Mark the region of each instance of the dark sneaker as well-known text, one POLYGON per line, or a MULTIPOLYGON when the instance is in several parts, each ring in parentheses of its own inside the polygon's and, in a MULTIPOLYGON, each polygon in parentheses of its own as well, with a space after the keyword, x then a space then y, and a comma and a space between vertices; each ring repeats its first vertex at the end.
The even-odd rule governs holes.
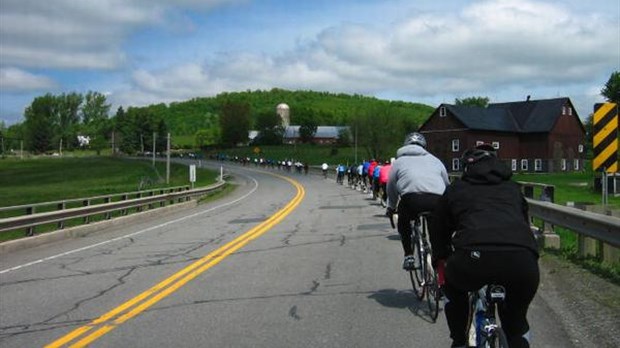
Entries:
POLYGON ((403 269, 407 271, 411 271, 415 269, 415 260, 413 256, 411 255, 407 255, 409 256, 405 256, 403 263, 403 269))

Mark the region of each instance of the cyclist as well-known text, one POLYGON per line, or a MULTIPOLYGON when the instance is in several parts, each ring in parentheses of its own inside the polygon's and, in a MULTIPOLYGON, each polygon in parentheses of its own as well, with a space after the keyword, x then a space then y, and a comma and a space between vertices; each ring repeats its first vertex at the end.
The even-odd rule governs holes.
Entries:
POLYGON ((367 176, 368 180, 368 184, 367 188, 368 192, 370 192, 372 198, 373 184, 373 178, 374 170, 378 163, 375 159, 371 159, 368 169, 367 176))
POLYGON ((372 199, 374 200, 378 197, 378 193, 380 188, 379 178, 380 176, 381 168, 384 166, 381 164, 381 160, 378 160, 376 165, 373 170, 372 181, 372 199))
POLYGON ((324 178, 327 178, 327 171, 329 167, 327 163, 323 163, 321 166, 322 171, 324 178))
POLYGON ((506 298, 503 306, 498 309, 501 322, 511 348, 529 347, 529 327, 526 317, 529 305, 538 289, 539 277, 537 244, 531 231, 528 216, 528 207, 517 183, 510 180, 512 174, 510 169, 498 159, 492 146, 485 143, 467 151, 462 155, 463 171, 462 178, 449 185, 433 212, 430 228, 430 237, 435 263, 441 269, 446 258, 444 293, 446 297, 445 311, 453 347, 466 347, 465 331, 468 314, 468 291, 474 291, 491 282, 506 287, 506 298))
POLYGON ((391 161, 385 161, 384 165, 381 167, 379 175, 379 192, 381 193, 381 197, 379 197, 382 203, 382 204, 387 201, 387 182, 389 177, 389 173, 391 169, 391 161))
POLYGON ((405 257, 403 263, 403 270, 412 270, 414 266, 413 250, 411 244, 412 227, 410 221, 422 212, 431 211, 438 199, 443 193, 449 181, 446 169, 442 162, 426 150, 427 142, 422 134, 415 132, 406 136, 403 147, 397 150, 396 160, 392 164, 387 183, 387 191, 388 195, 386 215, 390 216, 398 211, 398 231, 400 235, 405 257))

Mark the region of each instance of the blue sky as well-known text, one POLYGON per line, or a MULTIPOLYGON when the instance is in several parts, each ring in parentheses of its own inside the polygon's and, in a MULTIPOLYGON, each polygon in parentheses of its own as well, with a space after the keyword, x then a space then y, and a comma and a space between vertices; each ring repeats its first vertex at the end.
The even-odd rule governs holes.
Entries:
POLYGON ((94 91, 105 92, 114 112, 118 106, 127 107, 186 100, 194 97, 213 96, 222 92, 278 88, 364 94, 384 99, 419 102, 434 106, 470 96, 485 96, 496 102, 523 100, 530 94, 533 100, 569 96, 583 120, 589 115, 594 104, 604 101, 599 92, 613 71, 620 71, 620 0, 486 0, 482 1, 430 0, 302 0, 296 1, 274 0, 52 0, 0 0, 0 120, 8 125, 23 121, 23 110, 38 95, 94 91))

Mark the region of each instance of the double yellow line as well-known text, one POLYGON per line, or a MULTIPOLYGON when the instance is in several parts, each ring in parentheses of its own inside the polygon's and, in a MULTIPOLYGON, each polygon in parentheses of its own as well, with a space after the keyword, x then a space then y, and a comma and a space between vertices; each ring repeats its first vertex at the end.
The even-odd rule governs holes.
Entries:
POLYGON ((220 262, 228 256, 263 234, 280 222, 300 204, 305 194, 304 188, 298 182, 286 177, 275 175, 290 182, 297 190, 296 196, 283 208, 263 222, 232 241, 219 248, 132 299, 124 303, 88 324, 78 328, 49 344, 45 347, 82 347, 86 346, 125 322, 141 313, 180 288, 207 270, 220 262))

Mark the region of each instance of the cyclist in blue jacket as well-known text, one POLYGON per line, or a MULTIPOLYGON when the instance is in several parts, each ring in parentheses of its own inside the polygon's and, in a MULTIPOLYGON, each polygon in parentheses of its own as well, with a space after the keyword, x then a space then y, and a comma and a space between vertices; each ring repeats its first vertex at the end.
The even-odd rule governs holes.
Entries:
POLYGON ((468 310, 468 291, 474 291, 489 283, 503 285, 506 290, 506 301, 498 309, 501 322, 511 348, 529 347, 529 326, 526 317, 529 305, 536 293, 539 281, 538 254, 537 244, 531 231, 528 216, 528 206, 517 183, 510 180, 512 171, 496 157, 496 151, 488 143, 466 151, 462 157, 464 171, 460 180, 453 182, 438 201, 430 222, 430 237, 434 262, 440 270, 445 259, 445 282, 443 289, 446 296, 445 313, 454 347, 465 347, 468 310))

